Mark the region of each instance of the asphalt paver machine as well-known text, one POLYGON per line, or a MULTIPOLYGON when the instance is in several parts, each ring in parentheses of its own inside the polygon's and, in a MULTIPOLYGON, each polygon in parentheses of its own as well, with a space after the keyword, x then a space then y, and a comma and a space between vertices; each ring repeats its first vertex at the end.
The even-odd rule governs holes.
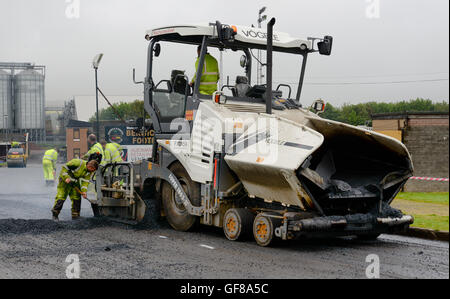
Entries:
POLYGON ((173 228, 180 231, 188 231, 200 224, 223 228, 226 237, 233 241, 252 235, 259 245, 268 247, 274 239, 290 240, 303 237, 352 236, 375 240, 380 234, 404 230, 413 222, 413 218, 391 207, 391 203, 413 173, 411 157, 404 145, 393 138, 354 126, 325 119, 319 116, 325 106, 323 101, 315 101, 311 107, 301 107, 301 96, 308 54, 331 55, 333 39, 330 35, 320 38, 297 38, 285 33, 272 31, 276 19, 271 19, 266 30, 242 26, 226 25, 218 22, 202 25, 181 25, 154 29, 147 32, 148 48, 147 75, 142 83, 144 87, 145 109, 151 119, 151 126, 142 121, 138 124, 141 129, 152 131, 152 154, 150 158, 131 163, 110 164, 98 171, 96 185, 97 191, 96 214, 131 223, 139 223, 147 216, 164 216, 173 228), (236 77, 236 84, 223 86, 211 96, 200 93, 201 75, 205 67, 205 56, 209 47, 243 53, 240 63, 244 75, 236 77), (171 76, 158 82, 153 80, 162 42, 201 46, 194 87, 189 84, 191 79, 181 71, 162 70, 171 76), (287 84, 272 85, 273 52, 288 53, 302 61, 296 95, 292 94, 291 86, 287 84), (267 84, 255 86, 252 74, 253 53, 256 49, 267 52, 267 84))

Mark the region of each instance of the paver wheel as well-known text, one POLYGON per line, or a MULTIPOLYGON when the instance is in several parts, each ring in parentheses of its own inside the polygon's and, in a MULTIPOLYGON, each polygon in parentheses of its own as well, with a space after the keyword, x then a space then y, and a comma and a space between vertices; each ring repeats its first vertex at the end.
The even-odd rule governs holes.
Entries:
MULTIPOLYGON (((168 182, 163 182, 162 189, 162 200, 163 206, 168 223, 176 230, 181 231, 187 231, 193 228, 198 222, 199 218, 196 216, 190 215, 179 198, 175 191, 168 182)), ((189 175, 182 165, 177 162, 169 168, 179 181, 184 191, 194 206, 200 206, 201 201, 200 184, 193 182, 189 175)))
POLYGON ((281 220, 263 215, 264 214, 259 214, 254 218, 253 229, 253 234, 256 241, 258 245, 265 247, 269 246, 272 242, 274 238, 274 234, 275 228, 281 224, 281 220))
POLYGON ((232 241, 241 240, 250 235, 251 235, 252 227, 254 216, 251 212, 246 209, 242 208, 232 208, 227 211, 224 216, 223 223, 223 227, 224 233, 227 238, 232 241))

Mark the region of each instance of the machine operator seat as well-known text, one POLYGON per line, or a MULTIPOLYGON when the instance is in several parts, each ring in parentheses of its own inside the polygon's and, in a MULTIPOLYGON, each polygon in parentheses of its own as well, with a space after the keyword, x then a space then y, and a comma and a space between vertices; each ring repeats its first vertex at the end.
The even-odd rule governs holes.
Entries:
POLYGON ((247 92, 251 89, 251 87, 248 82, 248 78, 245 76, 237 76, 236 79, 236 83, 235 87, 236 89, 237 97, 245 97, 247 92))
POLYGON ((187 82, 184 76, 185 72, 184 71, 176 70, 172 70, 171 75, 171 83, 173 88, 173 92, 177 93, 182 94, 184 95, 186 91, 187 82))

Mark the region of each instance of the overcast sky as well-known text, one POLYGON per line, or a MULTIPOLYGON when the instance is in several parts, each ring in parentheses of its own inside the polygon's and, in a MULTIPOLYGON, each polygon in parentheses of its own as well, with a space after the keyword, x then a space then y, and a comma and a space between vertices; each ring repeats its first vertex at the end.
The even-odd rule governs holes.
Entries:
MULTIPOLYGON (((334 105, 372 101, 398 101, 421 97, 439 101, 448 101, 449 87, 449 0, 300 0, 252 1, 248 0, 206 1, 164 0, 0 0, 0 61, 15 62, 33 62, 47 66, 46 93, 48 101, 64 101, 75 95, 89 95, 94 93, 94 74, 90 64, 94 55, 100 52, 105 54, 99 70, 100 85, 107 95, 142 95, 142 86, 132 84, 132 69, 136 68, 138 79, 145 77, 147 42, 144 38, 146 30, 167 25, 219 21, 229 24, 251 25, 256 23, 258 8, 267 6, 267 15, 278 18, 275 29, 299 37, 332 35, 335 39, 332 57, 312 55, 309 61, 303 102, 307 104, 320 97, 334 105), (379 84, 400 81, 425 81, 421 82, 379 84), (80 5, 78 13, 76 7, 77 1, 80 5)), ((185 69, 191 77, 196 56, 194 49, 181 52, 164 44, 163 54, 179 53, 168 61, 178 65, 162 66, 158 73, 161 78, 170 74, 170 68, 185 69)), ((299 70, 298 58, 289 63, 287 57, 275 61, 275 81, 297 82, 299 70)), ((240 70, 237 57, 226 61, 225 71, 234 77, 240 70)))

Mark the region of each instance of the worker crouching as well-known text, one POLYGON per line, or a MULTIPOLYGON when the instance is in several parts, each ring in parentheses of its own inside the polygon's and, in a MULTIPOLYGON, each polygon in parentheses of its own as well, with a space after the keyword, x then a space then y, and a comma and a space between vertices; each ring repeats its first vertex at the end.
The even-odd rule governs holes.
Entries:
POLYGON ((87 191, 90 180, 94 172, 98 169, 99 163, 94 160, 88 162, 80 159, 73 159, 62 167, 59 177, 59 183, 57 189, 57 193, 54 206, 52 210, 54 220, 58 220, 58 217, 68 195, 72 203, 72 219, 77 219, 80 217, 81 203, 81 196, 87 200, 87 191))

